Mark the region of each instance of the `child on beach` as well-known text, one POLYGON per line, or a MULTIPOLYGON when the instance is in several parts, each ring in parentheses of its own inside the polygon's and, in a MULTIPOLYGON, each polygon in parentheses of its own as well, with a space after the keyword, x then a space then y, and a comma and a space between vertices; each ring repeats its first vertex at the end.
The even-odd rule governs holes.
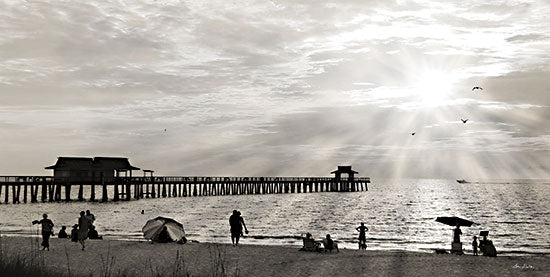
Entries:
POLYGON ((473 236, 472 249, 473 247, 473 254, 474 256, 478 256, 478 246, 477 237, 475 236, 473 236))
POLYGON ((74 224, 72 228, 70 238, 71 236, 71 241, 74 242, 78 242, 78 224, 74 224))
POLYGON ((68 238, 68 234, 66 232, 66 226, 62 226, 61 230, 58 233, 58 238, 68 238))

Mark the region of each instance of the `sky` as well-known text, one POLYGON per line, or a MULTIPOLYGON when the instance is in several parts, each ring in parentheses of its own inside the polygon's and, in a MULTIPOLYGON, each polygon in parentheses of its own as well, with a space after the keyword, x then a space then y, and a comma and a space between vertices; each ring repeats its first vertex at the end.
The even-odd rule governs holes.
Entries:
POLYGON ((324 1, 232 0, 214 1, 44 1, 0 0, 0 175, 52 175, 44 167, 54 164, 58 156, 127 156, 135 167, 155 170, 155 175, 270 176, 327 176, 339 165, 350 165, 363 176, 378 178, 458 178, 463 179, 550 178, 550 19, 550 1, 470 1, 466 0, 432 1, 354 0, 324 1), (471 91, 475 85, 484 89, 471 91))

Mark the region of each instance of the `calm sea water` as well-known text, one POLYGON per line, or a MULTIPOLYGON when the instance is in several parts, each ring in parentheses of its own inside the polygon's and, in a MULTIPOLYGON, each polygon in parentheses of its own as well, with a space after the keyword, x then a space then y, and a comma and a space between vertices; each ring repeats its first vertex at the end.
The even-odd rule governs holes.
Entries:
POLYGON ((452 237, 452 227, 435 222, 437 216, 458 216, 474 221, 475 226, 462 228, 464 248, 469 251, 472 235, 478 235, 480 230, 488 230, 498 251, 513 254, 550 254, 550 184, 543 182, 501 182, 459 184, 452 180, 374 180, 367 192, 255 195, 149 199, 136 201, 112 203, 49 203, 8 205, 0 204, 0 231, 5 235, 37 235, 38 225, 31 225, 32 220, 41 218, 42 213, 48 213, 56 225, 56 233, 61 225, 71 226, 76 223, 79 211, 89 209, 95 214, 98 231, 107 238, 138 240, 143 239, 141 229, 147 220, 160 215, 174 218, 183 223, 189 239, 205 242, 230 243, 228 218, 234 208, 241 211, 250 233, 242 242, 246 244, 301 245, 300 234, 311 232, 315 238, 320 239, 329 233, 339 242, 340 247, 356 249, 358 233, 354 229, 363 220, 369 229, 367 235, 368 249, 430 251, 434 248, 449 248, 452 237), (143 208, 145 215, 140 213, 143 208))

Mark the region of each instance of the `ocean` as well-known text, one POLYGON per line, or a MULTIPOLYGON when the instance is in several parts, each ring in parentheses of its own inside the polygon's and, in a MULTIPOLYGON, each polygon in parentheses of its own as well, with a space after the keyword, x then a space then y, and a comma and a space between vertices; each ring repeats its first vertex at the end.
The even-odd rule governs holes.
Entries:
POLYGON ((98 232, 107 239, 144 240, 140 229, 147 221, 157 216, 171 217, 183 223, 188 239, 203 242, 231 243, 228 219, 233 209, 240 210, 250 232, 240 243, 247 244, 290 245, 298 247, 302 244, 301 236, 308 231, 317 240, 328 234, 339 243, 340 248, 357 249, 358 232, 354 230, 363 221, 368 228, 367 237, 368 249, 431 252, 436 248, 450 249, 453 228, 434 221, 437 216, 457 216, 476 222, 472 227, 462 227, 463 249, 471 251, 472 237, 483 230, 489 231, 489 237, 501 254, 516 255, 550 254, 550 181, 512 180, 486 181, 459 184, 454 180, 416 179, 372 179, 369 191, 255 195, 166 198, 102 203, 98 202, 43 203, 29 204, 0 204, 0 231, 2 235, 38 235, 39 226, 30 224, 32 220, 41 218, 42 213, 48 213, 55 225, 55 233, 65 224, 70 232, 72 225, 77 223, 80 211, 90 209, 95 216, 98 232))

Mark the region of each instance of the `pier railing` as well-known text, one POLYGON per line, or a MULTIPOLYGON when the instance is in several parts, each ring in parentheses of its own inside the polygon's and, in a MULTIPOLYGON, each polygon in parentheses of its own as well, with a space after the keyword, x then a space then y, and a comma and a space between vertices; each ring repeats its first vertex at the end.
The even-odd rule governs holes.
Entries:
POLYGON ((47 176, 0 176, 0 203, 13 203, 71 201, 71 192, 73 187, 78 187, 78 194, 75 200, 82 201, 86 199, 93 201, 115 201, 148 198, 237 195, 256 194, 304 193, 323 192, 344 192, 367 191, 370 177, 358 177, 351 180, 326 177, 245 177, 169 176, 129 177, 118 177, 107 179, 92 179, 88 180, 47 176), (96 189, 101 191, 101 199, 96 199, 96 189))

